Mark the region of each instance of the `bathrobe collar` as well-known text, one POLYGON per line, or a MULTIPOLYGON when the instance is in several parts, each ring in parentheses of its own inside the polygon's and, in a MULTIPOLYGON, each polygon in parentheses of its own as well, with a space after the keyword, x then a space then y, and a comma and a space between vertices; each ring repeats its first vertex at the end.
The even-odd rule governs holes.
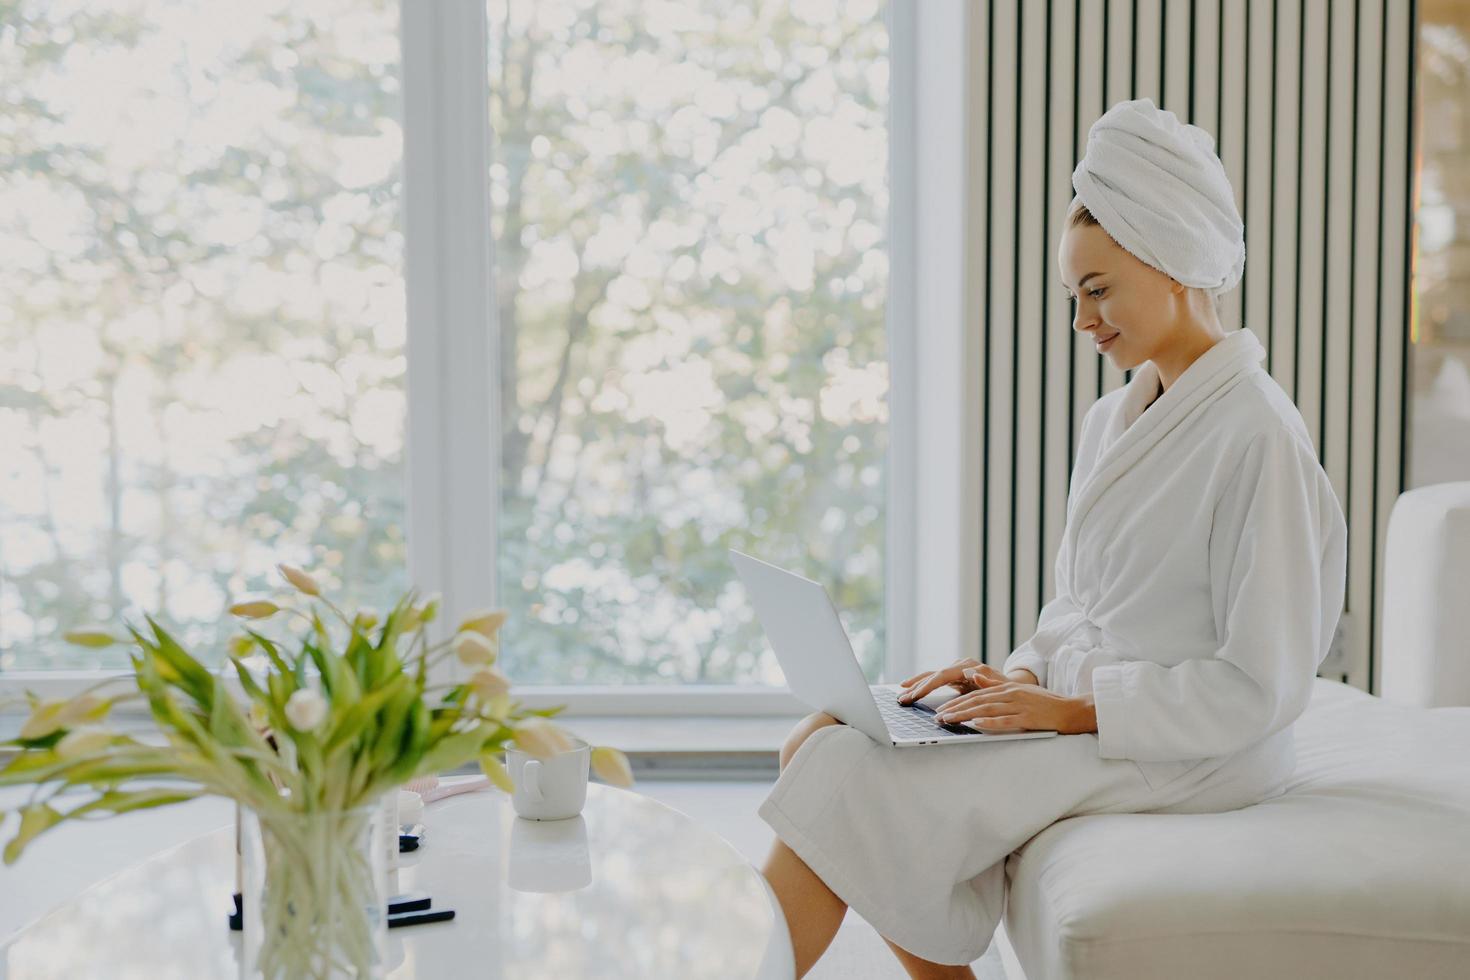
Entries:
POLYGON ((1089 511, 1105 491, 1183 421, 1257 369, 1266 352, 1258 340, 1247 328, 1228 333, 1188 366, 1178 379, 1150 404, 1150 399, 1160 386, 1158 370, 1151 360, 1143 364, 1125 387, 1124 392, 1101 422, 1105 426, 1100 443, 1099 455, 1085 482, 1077 489, 1069 503, 1066 534, 1075 572, 1077 534, 1089 511))

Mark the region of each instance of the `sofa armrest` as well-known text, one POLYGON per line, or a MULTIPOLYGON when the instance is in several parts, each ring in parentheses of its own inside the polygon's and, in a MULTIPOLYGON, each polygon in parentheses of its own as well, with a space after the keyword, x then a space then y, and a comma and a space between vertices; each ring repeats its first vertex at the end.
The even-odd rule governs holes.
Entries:
POLYGON ((1414 707, 1470 706, 1470 481, 1430 485, 1402 493, 1395 503, 1389 521, 1385 552, 1381 678, 1382 698, 1414 707))

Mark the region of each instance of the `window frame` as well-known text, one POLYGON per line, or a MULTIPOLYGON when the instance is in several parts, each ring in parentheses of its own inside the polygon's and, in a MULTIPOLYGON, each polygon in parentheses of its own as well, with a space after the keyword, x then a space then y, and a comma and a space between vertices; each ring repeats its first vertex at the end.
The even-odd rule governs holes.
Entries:
MULTIPOLYGON (((468 610, 498 603, 495 545, 498 539, 499 464, 498 327, 494 299, 489 170, 488 26, 484 0, 405 3, 400 3, 402 100, 407 382, 406 497, 409 580, 423 592, 441 592, 444 613, 429 629, 435 642, 468 610)), ((920 21, 917 5, 890 0, 886 7, 890 64, 888 294, 885 316, 889 350, 889 433, 886 463, 885 683, 902 679, 922 666, 949 663, 954 656, 921 654, 923 642, 954 631, 918 628, 922 616, 964 607, 959 582, 939 568, 933 577, 921 573, 925 543, 953 537, 954 522, 967 520, 953 509, 953 494, 921 502, 918 475, 927 455, 919 440, 921 406, 916 377, 924 364, 918 328, 934 310, 920 298, 937 287, 954 296, 963 289, 951 262, 919 276, 918 245, 926 208, 950 213, 965 168, 919 154, 920 143, 935 127, 920 120, 921 90, 934 84, 934 71, 918 58, 923 38, 942 40, 967 20, 963 4, 935 4, 920 21), (920 191, 920 179, 949 178, 949 184, 920 191)), ((810 710, 787 689, 750 685, 523 685, 516 693, 530 707, 566 706, 565 716, 698 715, 712 716, 801 715, 810 710)), ((66 697, 121 671, 32 670, 0 673, 0 701, 29 690, 47 699, 66 697)), ((950 92, 941 106, 963 105, 963 95, 950 92)), ((942 428, 961 427, 960 413, 952 412, 942 428)), ((962 57, 964 44, 933 53, 962 57)), ((950 135, 942 151, 964 148, 950 135)), ((451 662, 444 669, 453 678, 460 668, 451 662)))

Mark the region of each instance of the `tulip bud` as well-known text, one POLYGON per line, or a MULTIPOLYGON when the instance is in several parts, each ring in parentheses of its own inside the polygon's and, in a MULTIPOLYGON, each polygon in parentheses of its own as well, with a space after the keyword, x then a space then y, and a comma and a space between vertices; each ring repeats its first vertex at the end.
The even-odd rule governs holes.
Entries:
POLYGON ((378 612, 374 608, 365 606, 358 609, 354 617, 354 624, 361 630, 365 630, 369 629, 378 623, 380 619, 378 612))
POLYGON ((281 574, 296 588, 302 593, 312 596, 320 596, 319 584, 309 575, 296 567, 282 563, 277 566, 281 574))
POLYGON ((430 595, 417 609, 419 621, 423 623, 431 622, 436 617, 442 602, 442 595, 436 592, 430 595))
POLYGON ((407 635, 422 624, 421 611, 417 606, 409 606, 404 608, 397 621, 398 628, 400 635, 407 635))
POLYGON ((76 645, 93 648, 104 648, 119 641, 104 629, 99 627, 90 627, 68 631, 63 634, 63 638, 66 642, 76 645))
POLYGON ((227 645, 228 654, 233 660, 249 656, 253 649, 255 641, 247 635, 238 635, 230 638, 227 645))
POLYGON ((510 688, 510 681, 503 673, 491 667, 486 667, 475 671, 470 677, 467 683, 480 700, 487 701, 494 696, 507 693, 510 688))
POLYGON ((497 721, 503 722, 511 711, 512 699, 508 693, 494 694, 483 701, 481 714, 497 721))
POLYGON ((452 642, 452 648, 457 658, 467 666, 488 665, 494 662, 498 651, 496 645, 482 634, 474 631, 466 631, 456 635, 452 642))
POLYGON ((489 639, 494 639, 498 631, 508 617, 508 613, 504 610, 481 609, 471 613, 459 626, 459 631, 471 631, 479 633, 489 639))
POLYGON ((482 770, 495 786, 509 794, 514 792, 514 784, 500 759, 492 754, 487 754, 480 757, 480 766, 482 770))
POLYGON ((70 731, 56 743, 55 752, 58 757, 64 759, 76 759, 96 752, 110 744, 117 735, 111 731, 97 726, 81 726, 70 731))
POLYGON ((36 707, 31 716, 23 725, 19 733, 21 739, 39 739, 60 730, 72 727, 83 720, 93 720, 107 714, 108 704, 95 696, 83 695, 69 700, 43 702, 36 707))
POLYGON ((280 611, 280 607, 270 600, 253 600, 236 603, 229 607, 229 612, 234 615, 251 619, 262 619, 271 616, 280 611))
POLYGON ((612 747, 599 746, 592 749, 590 763, 597 776, 606 782, 624 788, 630 788, 634 782, 629 763, 624 753, 612 747))
POLYGON ((284 712, 292 727, 302 732, 310 732, 319 727, 326 718, 328 706, 324 698, 316 691, 303 688, 294 692, 287 701, 284 712))
POLYGON ((537 716, 522 721, 516 726, 514 738, 517 748, 539 759, 544 759, 558 753, 570 750, 573 746, 571 739, 564 731, 544 717, 537 716))

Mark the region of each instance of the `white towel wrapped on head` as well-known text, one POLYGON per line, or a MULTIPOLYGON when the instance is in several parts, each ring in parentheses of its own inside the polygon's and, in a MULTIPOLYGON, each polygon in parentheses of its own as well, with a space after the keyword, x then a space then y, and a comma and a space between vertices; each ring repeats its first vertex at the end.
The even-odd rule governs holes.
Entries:
POLYGON ((1243 226, 1232 188, 1208 131, 1179 121, 1171 111, 1158 109, 1150 98, 1118 102, 1094 123, 1089 132, 1085 155, 1073 172, 1074 201, 1084 204, 1107 233, 1125 250, 1182 284, 1218 295, 1234 287, 1242 276, 1245 256, 1243 226))

